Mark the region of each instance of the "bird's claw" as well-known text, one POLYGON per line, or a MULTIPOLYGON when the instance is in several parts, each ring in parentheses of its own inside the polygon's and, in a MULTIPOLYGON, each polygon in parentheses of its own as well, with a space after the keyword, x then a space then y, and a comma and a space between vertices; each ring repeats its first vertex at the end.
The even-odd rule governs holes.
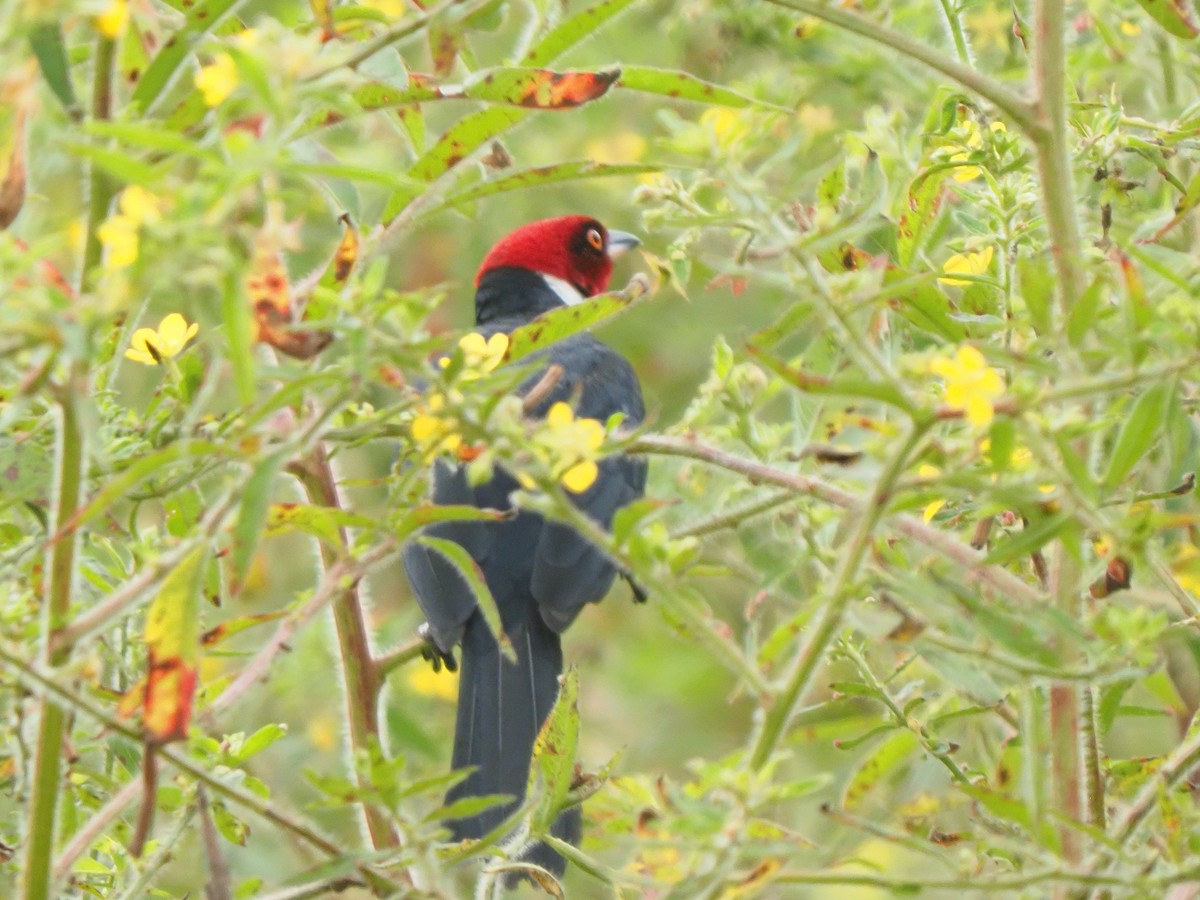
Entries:
POLYGON ((434 672, 437 673, 441 671, 443 664, 448 672, 457 672, 458 664, 452 653, 443 651, 437 644, 433 637, 428 622, 422 624, 417 629, 418 637, 424 641, 424 645, 421 650, 421 656, 429 662, 434 672))

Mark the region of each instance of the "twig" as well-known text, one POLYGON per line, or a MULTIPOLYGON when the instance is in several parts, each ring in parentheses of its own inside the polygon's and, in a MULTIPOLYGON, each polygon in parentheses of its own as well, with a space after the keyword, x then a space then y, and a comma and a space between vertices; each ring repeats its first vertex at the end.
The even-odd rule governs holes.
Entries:
MULTIPOLYGON (((641 436, 624 449, 630 453, 678 456, 701 460, 746 476, 753 482, 775 484, 848 510, 858 509, 862 504, 860 499, 819 479, 785 472, 760 463, 738 457, 688 437, 660 436, 641 436)), ((984 556, 951 536, 911 516, 900 515, 889 518, 889 526, 923 544, 962 567, 970 580, 989 584, 1001 593, 1017 601, 1034 604, 1047 602, 1044 594, 1001 567, 982 563, 984 556)))
POLYGON ((539 380, 522 399, 522 413, 529 416, 546 398, 560 381, 564 374, 565 370, 560 364, 554 363, 549 366, 539 380))
POLYGON ((1036 119, 1031 104, 1001 84, 971 67, 948 57, 944 51, 921 43, 858 15, 846 12, 839 7, 815 0, 766 0, 768 2, 824 20, 840 28, 888 47, 909 58, 921 63, 955 81, 992 103, 1029 134, 1040 133, 1043 127, 1036 119))
POLYGON ((76 861, 108 827, 115 818, 130 804, 137 800, 142 794, 143 784, 140 779, 134 778, 127 782, 97 811, 89 815, 83 825, 72 837, 70 841, 55 860, 53 875, 54 881, 61 881, 69 877, 76 861))
POLYGON ((374 661, 376 676, 381 683, 396 669, 414 659, 419 658, 426 643, 423 639, 417 639, 378 657, 374 661))
POLYGON ((221 843, 212 818, 206 791, 203 786, 197 786, 197 806, 201 824, 201 830, 209 874, 209 878, 205 890, 207 900, 232 900, 231 878, 228 863, 222 850, 221 843))

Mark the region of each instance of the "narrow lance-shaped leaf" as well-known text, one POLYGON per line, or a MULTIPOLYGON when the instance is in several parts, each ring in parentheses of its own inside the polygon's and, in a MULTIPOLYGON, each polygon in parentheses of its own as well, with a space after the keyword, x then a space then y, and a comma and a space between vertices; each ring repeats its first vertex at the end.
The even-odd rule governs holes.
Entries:
POLYGON ((439 210, 475 201, 484 197, 527 188, 569 181, 596 178, 634 175, 660 171, 661 166, 641 164, 607 164, 584 160, 528 169, 511 173, 495 179, 476 184, 447 198, 442 205, 430 211, 430 215, 439 210))
POLYGON ((1196 37, 1200 33, 1200 29, 1191 0, 1138 0, 1139 5, 1162 27, 1173 36, 1188 39, 1196 37))
POLYGON ((1118 485, 1152 446, 1162 429, 1168 401, 1172 393, 1168 386, 1159 384, 1150 387, 1138 397, 1123 423, 1113 450, 1103 479, 1104 485, 1110 489, 1118 485))
POLYGON ((588 329, 626 310, 650 292, 639 282, 622 291, 602 294, 575 305, 556 308, 541 315, 510 333, 508 348, 504 358, 504 362, 513 362, 524 358, 564 338, 588 329))
POLYGON ((470 589, 474 596, 485 621, 497 641, 501 651, 510 662, 516 663, 516 656, 509 639, 504 632, 498 607, 479 567, 463 547, 452 541, 427 535, 422 535, 415 538, 416 542, 442 555, 458 572, 470 589))
POLYGON ((560 689, 554 705, 534 742, 530 781, 530 791, 540 779, 542 786, 541 798, 534 810, 531 823, 534 834, 546 833, 554 822, 570 790, 580 732, 578 706, 579 684, 578 670, 571 665, 559 679, 560 689))
POLYGON ((235 594, 241 590, 267 520, 274 481, 286 455, 284 451, 278 451, 259 463, 243 488, 241 505, 237 521, 234 526, 232 547, 230 555, 232 570, 230 578, 230 591, 235 594))
MULTIPOLYGON (((456 123, 410 168, 409 174, 419 180, 430 181, 451 168, 478 148, 527 116, 528 110, 510 107, 491 107, 468 116, 456 123)), ((631 5, 634 0, 605 0, 560 23, 530 50, 523 62, 531 66, 545 66, 589 36, 610 19, 631 5)), ((387 204, 382 218, 385 223, 392 220, 419 194, 408 189, 395 192, 387 204)))
POLYGON ((200 39, 217 25, 220 20, 241 4, 244 0, 202 0, 188 10, 186 22, 181 29, 168 39, 142 75, 130 101, 144 112, 148 112, 177 73, 200 39))
POLYGON ((149 666, 143 708, 143 723, 149 740, 157 744, 185 738, 190 721, 199 653, 198 613, 200 595, 198 582, 201 564, 207 552, 207 548, 199 548, 181 562, 166 578, 148 611, 145 634, 149 657, 149 666))
POLYGON ((786 109, 744 95, 725 87, 705 81, 685 72, 659 69, 645 66, 623 66, 618 84, 620 88, 708 104, 737 108, 756 106, 782 111, 786 109))
POLYGON ((860 807, 864 799, 881 781, 906 763, 917 748, 918 742, 916 736, 908 730, 900 730, 882 741, 859 765, 847 783, 842 797, 842 807, 848 811, 854 811, 860 807))
POLYGON ((31 30, 29 41, 43 76, 54 95, 68 112, 74 112, 77 107, 61 25, 56 22, 45 22, 37 25, 31 30))

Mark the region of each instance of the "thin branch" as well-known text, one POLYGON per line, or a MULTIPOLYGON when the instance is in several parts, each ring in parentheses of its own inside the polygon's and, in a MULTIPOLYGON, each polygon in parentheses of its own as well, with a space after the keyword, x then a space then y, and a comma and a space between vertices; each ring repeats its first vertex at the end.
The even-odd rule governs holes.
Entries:
POLYGON ((829 645, 841 627, 844 611, 850 600, 861 562, 877 526, 883 518, 896 483, 906 467, 913 452, 925 435, 926 428, 914 422, 905 441, 898 447, 881 472, 868 503, 858 510, 857 527, 841 556, 827 600, 822 606, 806 640, 794 658, 783 688, 767 710, 751 751, 748 765, 755 771, 761 771, 770 759, 785 730, 796 704, 807 689, 829 645))
MULTIPOLYGON (((208 771, 194 761, 186 751, 177 750, 168 745, 154 745, 152 751, 213 792, 246 808, 332 858, 342 858, 344 851, 340 845, 326 838, 305 822, 295 819, 278 808, 275 804, 208 771)), ((61 709, 82 712, 109 730, 136 742, 143 742, 143 736, 135 726, 110 715, 90 699, 58 683, 54 678, 4 646, 0 644, 0 662, 8 666, 26 688, 48 700, 61 709)), ((357 868, 374 885, 397 890, 400 886, 364 864, 358 864, 357 868)))
POLYGON ((197 807, 201 822, 201 830, 208 872, 208 882, 205 888, 206 900, 232 900, 231 875, 212 816, 206 791, 202 785, 197 787, 197 807))
POLYGON ((417 639, 376 658, 374 663, 377 678, 382 683, 391 673, 411 660, 421 657, 422 651, 426 645, 426 641, 422 639, 417 639))
POLYGON ((82 856, 126 807, 140 798, 144 789, 141 779, 133 778, 122 786, 99 810, 90 814, 82 826, 72 837, 70 841, 55 860, 53 875, 55 881, 61 881, 69 877, 77 859, 82 856))
POLYGON ((969 66, 948 57, 944 51, 924 44, 860 16, 817 0, 767 0, 767 2, 824 20, 837 27, 878 43, 926 66, 958 83, 992 103, 1029 135, 1041 134, 1043 127, 1036 119, 1032 105, 1000 83, 969 66))
POLYGON ((1110 833, 1117 842, 1123 844, 1128 842, 1158 803, 1164 792, 1170 789, 1195 766, 1200 762, 1200 729, 1195 729, 1189 737, 1169 754, 1155 773, 1143 786, 1134 799, 1114 821, 1110 833))
MULTIPOLYGON (((678 456, 700 460, 746 476, 754 483, 770 483, 810 496, 844 509, 854 510, 861 507, 862 500, 819 479, 782 471, 754 461, 741 458, 688 437, 658 436, 641 436, 624 449, 628 453, 678 456)), ((888 526, 925 545, 963 568, 969 581, 986 583, 1013 600, 1033 604, 1044 604, 1047 599, 1043 593, 1001 567, 982 563, 985 556, 954 537, 908 515, 889 516, 888 526)))

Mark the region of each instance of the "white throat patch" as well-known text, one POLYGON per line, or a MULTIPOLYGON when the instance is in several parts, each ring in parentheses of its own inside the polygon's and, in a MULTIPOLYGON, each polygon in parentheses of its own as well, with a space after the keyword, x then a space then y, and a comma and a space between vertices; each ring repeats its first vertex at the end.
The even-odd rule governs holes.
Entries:
POLYGON ((573 306, 583 302, 586 298, 576 287, 566 280, 544 273, 539 273, 548 285, 566 305, 573 306))

